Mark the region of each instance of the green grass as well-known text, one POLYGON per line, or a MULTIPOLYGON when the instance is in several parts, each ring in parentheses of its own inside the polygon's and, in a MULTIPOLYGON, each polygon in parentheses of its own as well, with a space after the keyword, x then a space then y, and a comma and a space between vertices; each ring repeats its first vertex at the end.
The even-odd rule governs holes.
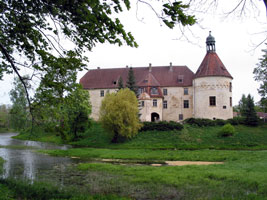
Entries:
POLYGON ((175 160, 188 161, 232 161, 237 160, 241 157, 248 157, 250 158, 254 156, 257 157, 258 153, 257 151, 245 151, 223 150, 196 150, 192 151, 184 150, 162 150, 140 149, 108 149, 86 148, 73 148, 66 150, 39 150, 39 152, 45 153, 49 154, 53 156, 59 156, 78 157, 84 159, 122 159, 144 161, 163 161, 167 160, 171 161, 175 160))
MULTIPOLYGON (((245 151, 233 151, 234 157, 237 160, 231 161, 232 157, 230 152, 226 158, 226 163, 222 165, 196 166, 164 166, 160 167, 144 166, 119 165, 98 163, 85 163, 79 164, 78 169, 85 171, 89 171, 104 172, 108 174, 116 175, 128 185, 145 185, 153 187, 155 198, 160 197, 160 191, 164 188, 169 190, 162 199, 167 199, 171 198, 169 195, 175 192, 179 195, 181 199, 267 199, 267 151, 261 151, 253 152, 245 151)), ((211 151, 212 157, 216 157, 223 151, 211 151)), ((199 156, 204 158, 201 152, 198 152, 199 156)), ((191 151, 187 151, 190 158, 190 153, 195 153, 191 151)), ((204 151, 203 154, 208 153, 204 151)))
POLYGON ((103 129, 99 123, 94 122, 92 127, 83 134, 81 136, 78 141, 70 142, 63 142, 56 134, 40 132, 42 133, 23 133, 15 137, 18 139, 27 139, 45 142, 52 142, 57 144, 68 143, 80 147, 106 148, 119 149, 182 149, 186 150, 203 149, 225 149, 248 150, 267 149, 267 125, 263 125, 258 127, 249 127, 241 125, 235 126, 236 134, 230 137, 218 137, 218 133, 222 126, 210 127, 197 127, 186 125, 182 131, 152 131, 142 132, 132 139, 127 139, 123 142, 116 144, 109 143, 113 136, 103 129))
POLYGON ((6 200, 17 199, 30 199, 34 200, 36 199, 41 200, 54 199, 58 199, 88 200, 126 200, 129 198, 120 197, 116 195, 102 194, 104 195, 91 195, 87 193, 83 193, 78 190, 80 189, 74 188, 66 188, 60 189, 57 187, 47 183, 40 183, 36 182, 33 184, 28 183, 28 182, 9 179, 8 180, 0 179, 0 188, 1 186, 0 195, 0 199, 6 200))
POLYGON ((235 136, 222 138, 217 136, 221 128, 220 126, 212 127, 198 127, 190 126, 186 125, 182 131, 152 131, 142 132, 138 134, 135 138, 127 140, 121 143, 115 144, 110 144, 111 136, 105 131, 101 128, 100 124, 96 123, 92 128, 85 133, 84 138, 78 141, 70 143, 76 146, 87 147, 107 148, 130 149, 185 149, 189 150, 198 149, 245 149, 249 150, 254 149, 267 149, 267 125, 256 127, 250 127, 239 125, 240 126, 235 126, 236 132, 235 136))

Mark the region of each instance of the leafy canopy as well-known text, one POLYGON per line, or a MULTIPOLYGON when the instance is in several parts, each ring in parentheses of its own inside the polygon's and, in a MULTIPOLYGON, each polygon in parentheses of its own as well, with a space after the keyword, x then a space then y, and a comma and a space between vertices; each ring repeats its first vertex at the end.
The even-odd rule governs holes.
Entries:
POLYGON ((117 93, 108 93, 104 98, 100 110, 100 120, 102 123, 104 128, 113 135, 113 142, 117 142, 118 135, 130 138, 136 135, 141 127, 138 117, 138 101, 134 93, 127 88, 119 90, 117 93))

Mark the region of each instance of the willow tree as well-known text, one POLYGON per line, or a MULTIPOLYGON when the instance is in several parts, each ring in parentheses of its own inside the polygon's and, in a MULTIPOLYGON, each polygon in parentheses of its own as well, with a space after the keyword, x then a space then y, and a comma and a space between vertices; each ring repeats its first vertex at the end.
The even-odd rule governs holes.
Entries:
POLYGON ((119 135, 124 137, 131 138, 137 134, 142 125, 139 121, 138 114, 139 113, 138 106, 138 101, 135 95, 132 91, 127 88, 119 90, 117 93, 110 93, 105 96, 102 103, 100 110, 100 120, 103 126, 107 131, 111 133, 113 137, 112 140, 113 143, 116 143, 119 135))

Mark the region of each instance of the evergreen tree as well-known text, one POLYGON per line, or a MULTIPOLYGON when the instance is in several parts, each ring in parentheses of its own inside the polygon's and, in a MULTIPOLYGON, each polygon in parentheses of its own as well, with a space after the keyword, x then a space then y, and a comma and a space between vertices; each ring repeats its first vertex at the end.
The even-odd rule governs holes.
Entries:
POLYGON ((245 116, 246 108, 247 110, 247 101, 248 101, 246 96, 244 95, 246 94, 243 94, 241 100, 239 101, 238 110, 239 111, 241 116, 245 116))
POLYGON ((251 126, 257 126, 259 121, 256 113, 255 108, 253 97, 252 98, 250 94, 247 97, 247 101, 245 110, 244 111, 243 115, 245 118, 245 124, 251 126))
POLYGON ((124 88, 123 84, 123 80, 121 76, 120 77, 118 83, 118 88, 119 90, 124 88))
POLYGON ((136 97, 137 95, 137 89, 135 79, 134 72, 132 67, 131 66, 128 73, 128 77, 127 86, 126 84, 127 88, 128 88, 135 93, 136 97))

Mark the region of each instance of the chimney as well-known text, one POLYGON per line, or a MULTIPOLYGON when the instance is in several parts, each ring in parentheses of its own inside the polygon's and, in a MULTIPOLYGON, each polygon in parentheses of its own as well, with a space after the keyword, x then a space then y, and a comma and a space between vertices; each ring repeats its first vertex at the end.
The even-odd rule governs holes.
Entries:
POLYGON ((172 62, 170 62, 170 67, 169 69, 172 73, 173 69, 172 62))
POLYGON ((100 69, 100 67, 97 67, 97 69, 100 69))
POLYGON ((152 65, 153 64, 149 63, 149 72, 152 72, 152 65))
POLYGON ((128 65, 126 65, 126 68, 128 68, 128 65))

